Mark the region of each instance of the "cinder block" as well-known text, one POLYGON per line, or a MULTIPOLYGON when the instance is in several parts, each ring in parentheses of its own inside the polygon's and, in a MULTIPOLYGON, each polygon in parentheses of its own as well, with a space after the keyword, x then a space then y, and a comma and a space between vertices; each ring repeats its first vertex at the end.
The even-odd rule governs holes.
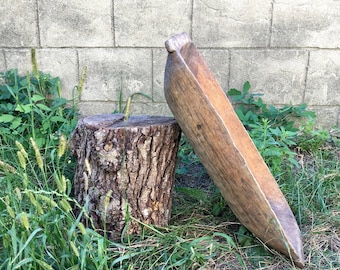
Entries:
POLYGON ((305 102, 310 105, 336 105, 340 106, 340 51, 331 51, 323 50, 321 51, 311 51, 307 78, 307 83, 305 95, 305 102))
MULTIPOLYGON (((121 88, 123 92, 123 101, 126 101, 128 97, 137 92, 141 92, 150 96, 152 96, 152 54, 151 49, 128 49, 117 48, 113 49, 79 49, 79 66, 82 67, 87 66, 87 80, 82 95, 82 101, 119 101, 119 95, 121 88)), ((136 97, 135 101, 142 100, 150 101, 145 98, 136 97)))
POLYGON ((231 58, 230 87, 233 88, 241 89, 245 81, 249 81, 251 85, 250 92, 265 94, 261 99, 270 104, 299 104, 303 102, 303 94, 305 87, 305 75, 308 56, 307 52, 302 51, 280 50, 236 50, 231 52, 231 58))
POLYGON ((66 1, 60 0, 56 0, 52 2, 44 0, 39 0, 39 16, 41 40, 41 45, 44 47, 65 47, 69 46, 82 47, 92 47, 97 46, 104 47, 113 46, 112 11, 112 0, 99 0, 95 1, 87 0, 72 0, 66 1))
MULTIPOLYGON (((167 104, 165 103, 150 103, 146 102, 144 103, 136 102, 132 102, 130 109, 130 115, 148 115, 169 116, 173 116, 167 104)), ((112 113, 117 110, 118 112, 119 106, 118 102, 104 102, 100 101, 84 102, 82 101, 79 105, 80 112, 81 116, 87 116, 100 114, 107 113, 112 113)), ((123 105, 125 106, 125 102, 123 105)))
POLYGON ((161 49, 153 49, 153 101, 156 102, 167 102, 165 101, 164 92, 164 81, 165 69, 167 58, 168 53, 165 47, 161 49))
POLYGON ((1 26, 0 29, 0 46, 5 47, 34 47, 38 46, 38 35, 36 15, 36 1, 21 1, 5 0, 1 0, 0 9, 1 26))
POLYGON ((118 103, 116 102, 93 101, 89 102, 85 101, 81 101, 79 104, 79 112, 81 115, 83 117, 100 114, 109 113, 113 113, 117 108, 118 110, 118 103))
POLYGON ((316 116, 316 121, 315 125, 317 128, 330 129, 336 126, 340 127, 338 120, 338 116, 340 112, 339 106, 308 106, 308 110, 315 112, 316 116))
POLYGON ((269 44, 272 1, 268 0, 247 1, 200 0, 194 1, 193 16, 193 41, 200 47, 264 47, 269 44))
POLYGON ((144 0, 142 1, 128 0, 122 1, 114 1, 115 42, 117 46, 140 47, 164 47, 164 42, 173 35, 182 32, 190 32, 191 28, 192 4, 192 0, 165 1, 163 0, 144 0))
POLYGON ((340 18, 339 14, 340 10, 340 2, 332 0, 314 1, 315 0, 294 1, 278 0, 273 3, 274 6, 273 11, 272 40, 271 45, 275 47, 308 47, 331 48, 340 48, 340 18))
MULTIPOLYGON (((38 70, 42 71, 42 72, 51 74, 51 76, 55 77, 59 77, 61 81, 62 93, 64 98, 70 99, 72 97, 72 93, 73 87, 78 84, 78 70, 76 50, 72 49, 41 49, 36 51, 36 55, 38 70)), ((24 75, 28 71, 32 71, 31 57, 30 50, 25 49, 23 50, 5 50, 5 55, 8 69, 18 68, 20 74, 24 75)))
POLYGON ((134 103, 136 104, 132 104, 131 110, 131 114, 134 115, 147 115, 166 116, 173 116, 167 103, 134 103))
MULTIPOLYGON (((4 52, 5 57, 7 64, 7 69, 18 69, 20 75, 25 75, 27 71, 31 72, 32 70, 31 60, 30 51, 29 49, 5 49, 4 52)), ((39 67, 38 65, 38 69, 40 69, 39 67)), ((39 66, 39 61, 38 64, 39 66)))

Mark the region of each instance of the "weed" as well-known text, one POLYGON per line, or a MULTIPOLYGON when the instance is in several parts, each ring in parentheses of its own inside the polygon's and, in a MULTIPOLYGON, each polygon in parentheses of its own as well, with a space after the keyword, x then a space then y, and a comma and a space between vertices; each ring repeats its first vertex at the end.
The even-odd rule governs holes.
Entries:
POLYGON ((59 134, 67 134, 71 133, 77 121, 76 114, 78 109, 74 106, 68 107, 68 101, 61 96, 60 81, 58 77, 53 77, 48 74, 36 71, 25 76, 19 76, 18 70, 14 69, 6 72, 0 72, 0 76, 2 83, 0 87, 0 135, 5 142, 10 142, 13 136, 20 142, 26 146, 28 145, 29 138, 32 137, 40 148, 47 145, 52 141, 57 140, 59 134))
POLYGON ((231 89, 227 92, 236 104, 235 110, 238 116, 248 131, 257 148, 275 176, 277 176, 285 170, 285 167, 299 167, 295 158, 296 154, 292 149, 298 144, 304 150, 313 149, 317 148, 330 138, 328 131, 314 131, 315 113, 311 111, 306 111, 306 104, 296 105, 288 105, 278 108, 272 105, 265 104, 261 98, 261 94, 249 94, 250 83, 246 82, 243 86, 243 90, 231 89), (302 118, 308 118, 307 124, 298 128, 296 123, 302 118))
POLYGON ((258 122, 255 124, 249 124, 250 129, 249 133, 254 142, 255 145, 270 168, 273 174, 277 175, 281 173, 283 168, 284 170, 286 166, 298 166, 298 162, 294 159, 295 153, 291 150, 296 144, 294 140, 297 135, 297 131, 287 131, 284 126, 272 128, 272 126, 268 119, 262 119, 262 122, 258 122))
POLYGON ((315 113, 311 111, 306 110, 307 105, 303 104, 295 106, 291 105, 287 105, 280 108, 278 108, 272 105, 265 104, 261 98, 262 94, 253 94, 249 93, 250 87, 250 83, 245 81, 242 91, 235 89, 229 89, 228 94, 236 104, 235 111, 245 127, 248 129, 252 128, 248 125, 260 122, 264 119, 266 119, 271 123, 274 128, 284 126, 286 130, 296 131, 296 127, 294 127, 294 121, 299 118, 304 117, 311 118, 315 119, 315 113))
POLYGON ((304 125, 299 127, 300 135, 298 138, 298 144, 300 148, 304 151, 316 152, 318 150, 329 140, 331 136, 330 135, 328 130, 320 129, 315 129, 315 119, 309 119, 304 125))
POLYGON ((126 102, 124 102, 123 97, 123 90, 124 92, 123 84, 123 80, 121 75, 121 81, 119 93, 118 105, 118 109, 114 110, 113 112, 114 114, 119 113, 124 113, 124 120, 126 120, 129 116, 131 111, 130 108, 132 102, 135 97, 139 96, 152 100, 152 97, 142 92, 137 92, 132 94, 127 98, 126 102))
MULTIPOLYGON (((86 206, 80 206, 72 196, 73 165, 66 143, 77 120, 78 97, 68 102, 60 96, 59 79, 38 71, 33 59, 33 74, 20 77, 15 69, 1 73, 0 100, 0 263, 0 269, 255 269, 291 269, 291 263, 277 253, 276 257, 244 227, 236 219, 211 181, 185 137, 181 140, 175 193, 173 197, 172 223, 166 228, 158 228, 129 217, 135 222, 139 222, 143 229, 140 235, 122 239, 120 243, 112 241, 97 233, 88 217, 86 206), (191 185, 180 186, 185 181, 191 185), (82 223, 83 216, 88 222, 82 223)), ((337 244, 339 223, 339 151, 323 145, 337 140, 328 133, 314 128, 313 113, 306 111, 304 105, 277 108, 264 104, 259 95, 249 95, 250 84, 246 83, 242 92, 234 89, 230 92, 239 105, 237 112, 264 158, 276 175, 279 184, 297 218, 304 235, 307 267, 311 269, 336 269, 339 265, 338 260, 339 248, 337 244), (311 122, 299 128, 295 127, 294 116, 310 118, 311 122), (293 150, 299 147, 301 151, 294 155, 293 150)), ((120 97, 119 112, 129 112, 120 97)), ((84 71, 81 81, 75 91, 81 91, 85 76, 84 71)))

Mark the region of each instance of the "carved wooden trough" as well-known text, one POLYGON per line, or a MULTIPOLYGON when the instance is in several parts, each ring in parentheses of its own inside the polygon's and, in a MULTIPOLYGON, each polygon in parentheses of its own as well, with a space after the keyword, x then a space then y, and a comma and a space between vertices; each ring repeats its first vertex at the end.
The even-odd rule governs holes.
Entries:
POLYGON ((300 231, 294 216, 285 198, 268 168, 236 114, 231 104, 202 57, 186 33, 182 33, 173 37, 165 43, 168 55, 165 73, 165 96, 169 106, 180 126, 200 159, 230 207, 242 224, 267 245, 282 253, 292 260, 298 268, 304 266, 303 250, 300 231))

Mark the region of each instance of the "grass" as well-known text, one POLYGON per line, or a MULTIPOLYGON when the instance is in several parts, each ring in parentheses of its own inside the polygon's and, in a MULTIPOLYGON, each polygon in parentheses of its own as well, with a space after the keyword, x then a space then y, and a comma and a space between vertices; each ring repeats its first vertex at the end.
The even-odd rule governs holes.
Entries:
MULTIPOLYGON (((17 153, 19 148, 1 147, 1 157, 8 156, 8 161, 2 164, 0 176, 1 194, 0 207, 1 211, 0 228, 0 239, 2 243, 0 250, 0 269, 199 269, 293 269, 289 261, 274 251, 267 248, 238 222, 220 195, 187 143, 184 141, 180 150, 190 154, 183 156, 180 152, 179 173, 182 166, 186 167, 186 172, 177 175, 173 204, 172 222, 168 228, 156 228, 150 225, 143 224, 143 232, 137 236, 122 237, 122 241, 111 241, 96 232, 90 225, 80 223, 80 216, 86 214, 86 209, 79 206, 72 196, 72 180, 64 177, 64 173, 71 169, 72 161, 67 152, 63 153, 59 149, 59 144, 53 149, 39 149, 40 153, 43 157, 43 164, 37 163, 37 151, 27 151, 26 166, 20 163, 17 153), (72 210, 75 207, 81 210, 77 217, 72 210)), ((300 157, 304 163, 301 169, 288 172, 280 176, 279 183, 297 218, 303 234, 306 263, 306 269, 339 269, 339 263, 339 149, 333 147, 300 157)))
MULTIPOLYGON (((339 217, 340 202, 339 198, 340 186, 340 153, 338 144, 326 145, 314 152, 300 152, 296 149, 297 154, 295 158, 301 167, 292 169, 288 166, 285 171, 275 176, 295 215, 302 232, 306 262, 306 269, 340 269, 340 247, 340 221, 339 217)), ((210 224, 216 226, 226 221, 231 221, 226 227, 238 246, 239 251, 248 269, 294 269, 288 261, 274 251, 263 246, 259 239, 254 238, 236 219, 225 204, 221 204, 218 208, 222 209, 217 216, 213 215, 213 209, 221 202, 216 199, 219 195, 210 191, 215 189, 210 187, 201 198, 204 198, 202 202, 196 194, 188 197, 188 189, 184 193, 180 187, 175 197, 185 197, 187 202, 179 201, 178 206, 181 214, 180 219, 186 220, 194 220, 195 224, 210 224), (185 217, 184 210, 185 208, 187 219, 185 217)), ((192 173, 193 169, 180 176, 181 177, 201 178, 192 173)), ((192 157, 193 163, 200 175, 202 173, 200 165, 196 163, 196 158, 192 157)), ((235 265, 230 269, 242 269, 242 265, 235 265)), ((221 263, 216 269, 228 269, 221 263)), ((192 181, 187 181, 188 188, 196 189, 191 185, 192 181)), ((183 164, 186 167, 189 161, 185 160, 183 164)), ((189 159, 191 155, 183 155, 189 159)), ((184 185, 180 180, 179 184, 184 185)))
MULTIPOLYGON (((15 95, 0 95, 5 100, 0 108, 8 111, 0 130, 0 269, 294 269, 289 260, 267 247, 240 224, 227 205, 185 138, 181 139, 173 200, 171 224, 165 228, 155 227, 131 218, 134 222, 139 222, 143 229, 139 235, 123 235, 119 241, 113 241, 98 233, 88 217, 84 223, 82 218, 87 216, 86 206, 79 205, 73 195, 73 177, 75 162, 65 145, 77 120, 75 101, 71 101, 70 105, 58 96, 54 104, 42 87, 46 85, 60 93, 57 79, 42 75, 36 70, 31 79, 28 75, 12 85, 15 95), (26 111, 15 109, 18 101, 26 111), (12 120, 16 119, 22 125, 14 125, 12 120), (51 110, 39 104, 52 106, 51 110), (40 78, 47 78, 43 83, 40 78)), ((299 140, 291 140, 299 133, 291 130, 291 126, 273 121, 263 121, 256 116, 256 125, 250 121, 255 117, 248 113, 247 122, 253 134, 263 134, 259 130, 266 130, 268 136, 254 138, 261 145, 264 140, 272 142, 262 147, 270 159, 277 180, 295 215, 302 230, 307 269, 340 269, 339 208, 340 177, 339 172, 339 135, 325 136, 325 132, 319 132, 310 127, 300 130, 299 140), (282 152, 267 151, 279 142, 282 152), (308 143, 303 138, 314 142, 313 147, 308 143)), ((266 110, 266 118, 274 110, 276 120, 281 116, 281 111, 265 107, 262 103, 254 103, 266 110)), ((7 75, 17 79, 17 73, 12 71, 7 75)), ((253 99, 247 106, 254 105, 253 99)))

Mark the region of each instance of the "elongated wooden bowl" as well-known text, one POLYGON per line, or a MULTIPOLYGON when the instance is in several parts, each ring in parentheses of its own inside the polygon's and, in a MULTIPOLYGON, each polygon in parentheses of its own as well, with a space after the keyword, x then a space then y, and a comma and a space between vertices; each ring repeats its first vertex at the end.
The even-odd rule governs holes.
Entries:
POLYGON ((282 253, 292 260, 296 266, 303 268, 304 264, 303 251, 300 231, 294 216, 285 198, 268 168, 236 114, 231 104, 202 57, 186 33, 182 33, 173 37, 165 42, 168 55, 165 73, 165 97, 170 108, 179 124, 198 156, 230 207, 242 224, 246 227, 267 245, 282 253))

